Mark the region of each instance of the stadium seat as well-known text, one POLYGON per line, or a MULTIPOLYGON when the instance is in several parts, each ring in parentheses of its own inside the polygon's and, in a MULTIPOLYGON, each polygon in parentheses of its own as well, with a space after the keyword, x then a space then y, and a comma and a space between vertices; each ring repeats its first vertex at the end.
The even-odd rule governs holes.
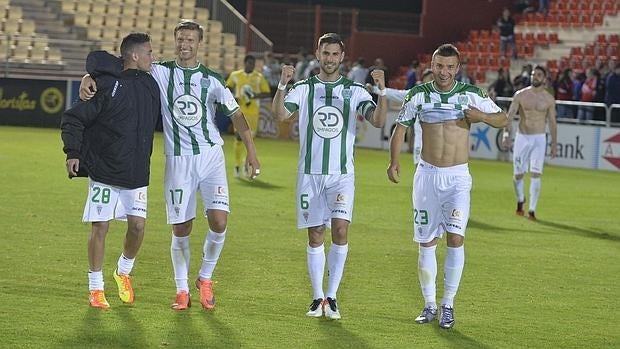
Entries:
POLYGON ((59 49, 50 47, 47 51, 46 59, 46 63, 51 64, 57 64, 59 65, 63 64, 62 59, 61 51, 59 49))

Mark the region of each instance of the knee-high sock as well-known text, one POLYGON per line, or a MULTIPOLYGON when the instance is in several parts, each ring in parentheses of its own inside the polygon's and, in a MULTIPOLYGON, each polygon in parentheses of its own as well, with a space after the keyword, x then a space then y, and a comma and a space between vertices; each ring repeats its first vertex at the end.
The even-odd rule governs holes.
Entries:
POLYGON ((518 202, 523 202, 525 201, 524 188, 523 178, 519 179, 513 179, 513 181, 515 192, 518 202))
POLYGON ((459 286, 464 266, 464 245, 456 248, 448 247, 444 267, 444 295, 441 303, 453 307, 453 302, 459 286))
POLYGON ((244 150, 243 143, 239 140, 235 139, 234 141, 233 148, 234 152, 235 166, 239 167, 243 166, 242 159, 244 150))
POLYGON ((307 261, 308 271, 311 283, 313 290, 313 299, 324 299, 323 286, 323 280, 325 264, 326 257, 325 259, 324 245, 323 244, 315 248, 308 246, 307 249, 307 261))
POLYGON ((189 240, 189 236, 179 237, 172 235, 171 250, 171 256, 177 293, 181 291, 189 292, 188 281, 188 272, 190 256, 189 240))
POLYGON ((348 251, 348 244, 342 245, 337 245, 332 243, 329 250, 327 262, 328 264, 328 285, 327 289, 326 296, 333 299, 336 299, 336 295, 342 278, 348 251))
POLYGON ((531 178, 530 181, 530 194, 529 211, 535 211, 539 197, 541 186, 541 180, 540 176, 535 178, 531 178))
POLYGON ((429 247, 419 246, 418 269, 418 273, 421 291, 425 301, 425 307, 430 306, 436 308, 436 282, 437 268, 436 251, 437 245, 429 247))
POLYGON ((117 271, 119 275, 122 274, 129 275, 131 272, 136 258, 130 259, 124 256, 124 254, 121 254, 118 260, 117 265, 117 271))
POLYGON ((203 259, 199 275, 201 279, 211 279, 213 272, 218 261, 219 257, 224 245, 226 230, 222 233, 216 233, 211 230, 209 230, 203 246, 203 259))

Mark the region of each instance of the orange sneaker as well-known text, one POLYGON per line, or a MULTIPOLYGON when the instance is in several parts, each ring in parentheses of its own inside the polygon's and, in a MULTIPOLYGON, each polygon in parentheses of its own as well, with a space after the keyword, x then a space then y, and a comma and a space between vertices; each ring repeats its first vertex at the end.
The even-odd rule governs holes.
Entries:
POLYGON ((203 280, 202 281, 199 277, 196 281, 196 286, 200 291, 200 301, 203 307, 204 308, 210 310, 214 309, 215 305, 215 300, 212 287, 213 283, 211 279, 203 280))
POLYGON ((131 283, 131 279, 129 275, 123 274, 118 274, 116 269, 113 274, 113 277, 118 287, 119 297, 123 302, 129 304, 133 303, 134 299, 134 294, 131 283))
POLYGON ((110 306, 106 299, 104 292, 104 290, 91 290, 89 298, 90 306, 96 308, 104 309, 108 309, 110 306))
POLYGON ((186 291, 180 291, 176 296, 175 301, 172 305, 172 309, 177 310, 185 310, 191 307, 191 301, 189 293, 186 291))

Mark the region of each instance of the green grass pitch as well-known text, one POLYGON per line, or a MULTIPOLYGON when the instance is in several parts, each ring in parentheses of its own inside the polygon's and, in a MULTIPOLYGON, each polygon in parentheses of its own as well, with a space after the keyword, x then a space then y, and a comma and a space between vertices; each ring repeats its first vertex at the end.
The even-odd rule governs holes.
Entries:
MULTIPOLYGON (((125 226, 122 222, 113 223, 107 241, 104 272, 110 309, 104 312, 88 308, 86 242, 90 226, 80 222, 86 193, 86 179, 67 180, 59 130, 0 127, 0 348, 562 348, 620 348, 620 262, 620 174, 546 166, 536 222, 515 216, 510 163, 472 160, 469 167, 473 177, 471 216, 466 237, 466 265, 455 305, 456 327, 449 331, 439 329, 436 323, 419 326, 412 321, 424 305, 417 282, 417 247, 412 243, 411 184, 413 168, 408 154, 401 155, 402 182, 395 186, 386 178, 387 152, 361 149, 356 150, 356 193, 354 215, 349 236, 350 252, 338 297, 343 317, 341 321, 307 318, 304 314, 312 296, 306 268, 306 233, 296 229, 294 202, 297 143, 262 139, 256 141, 263 172, 255 183, 229 178, 232 208, 226 244, 214 275, 217 310, 208 313, 200 308, 197 296, 190 311, 176 313, 169 308, 175 293, 169 253, 170 227, 166 226, 163 191, 163 147, 161 134, 157 134, 153 160, 146 236, 133 272, 136 302, 128 307, 119 301, 111 274, 121 249, 125 226)), ((197 276, 207 223, 201 217, 194 224, 190 278, 197 276)), ((442 241, 439 249, 438 297, 442 294, 442 269, 446 241, 442 241)), ((232 138, 227 135, 225 148, 229 170, 232 166, 232 138)))

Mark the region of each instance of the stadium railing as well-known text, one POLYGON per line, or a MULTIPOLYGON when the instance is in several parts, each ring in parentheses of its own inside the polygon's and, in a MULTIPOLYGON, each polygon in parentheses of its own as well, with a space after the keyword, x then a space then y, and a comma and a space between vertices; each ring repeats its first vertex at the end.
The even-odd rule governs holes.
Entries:
POLYGON ((261 52, 272 51, 274 43, 270 40, 261 32, 257 28, 250 24, 247 31, 248 22, 231 4, 224 0, 206 0, 207 6, 211 15, 211 19, 221 21, 223 26, 223 32, 231 33, 235 34, 238 45, 246 45, 246 52, 261 52))
MULTIPOLYGON (((608 105, 604 103, 574 101, 573 101, 556 100, 556 105, 562 105, 582 107, 592 107, 595 109, 603 109, 605 112, 605 120, 580 120, 573 118, 558 116, 557 121, 561 123, 574 124, 581 124, 602 126, 611 127, 620 127, 620 118, 616 120, 612 120, 612 110, 620 109, 620 104, 614 104, 608 105)), ((513 99, 512 97, 497 97, 496 100, 498 105, 508 110, 508 108, 513 99)))

